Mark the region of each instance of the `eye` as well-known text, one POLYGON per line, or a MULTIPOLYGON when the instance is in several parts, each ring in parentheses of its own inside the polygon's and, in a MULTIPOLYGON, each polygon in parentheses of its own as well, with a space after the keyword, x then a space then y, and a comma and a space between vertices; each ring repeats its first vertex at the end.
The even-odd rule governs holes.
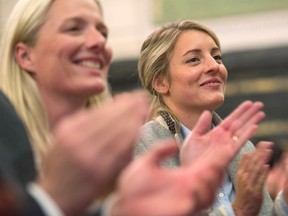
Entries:
POLYGON ((84 26, 78 23, 72 23, 70 24, 69 24, 65 26, 64 25, 63 31, 70 34, 77 34, 82 31, 83 27, 84 26))
POLYGON ((185 62, 188 63, 194 63, 199 61, 199 59, 195 57, 189 59, 185 62))
POLYGON ((105 25, 101 25, 97 27, 96 26, 97 31, 99 31, 103 36, 103 37, 107 39, 108 37, 108 32, 109 34, 108 29, 105 25))
POLYGON ((68 27, 66 30, 68 32, 73 32, 81 30, 80 29, 80 27, 75 25, 75 26, 68 27))
POLYGON ((216 55, 212 57, 217 61, 215 62, 222 63, 222 56, 220 55, 216 55))
POLYGON ((107 39, 108 37, 108 31, 100 31, 103 36, 103 37, 107 39))

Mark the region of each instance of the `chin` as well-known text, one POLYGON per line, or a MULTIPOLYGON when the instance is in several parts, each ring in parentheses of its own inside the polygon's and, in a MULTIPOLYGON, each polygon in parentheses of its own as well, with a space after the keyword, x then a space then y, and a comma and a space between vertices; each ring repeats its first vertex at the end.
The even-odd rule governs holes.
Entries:
POLYGON ((216 110, 218 108, 222 105, 223 105, 224 101, 224 97, 219 97, 217 98, 212 101, 211 102, 210 104, 211 110, 216 110))
POLYGON ((89 92, 94 95, 100 94, 104 92, 105 91, 107 87, 106 83, 102 82, 104 83, 99 83, 87 86, 86 85, 87 89, 87 92, 89 92))
POLYGON ((106 92, 105 89, 105 87, 99 87, 101 86, 95 87, 96 86, 88 88, 87 87, 84 89, 81 90, 83 91, 78 90, 78 95, 83 98, 89 99, 91 97, 98 96, 102 95, 102 93, 106 92))

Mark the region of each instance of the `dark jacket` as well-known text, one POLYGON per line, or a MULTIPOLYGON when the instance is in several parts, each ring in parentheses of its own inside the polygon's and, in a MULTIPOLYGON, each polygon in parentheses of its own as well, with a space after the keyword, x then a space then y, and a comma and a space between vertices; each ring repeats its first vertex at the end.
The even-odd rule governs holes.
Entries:
POLYGON ((34 159, 31 147, 26 130, 23 124, 6 96, 0 91, 0 198, 0 215, 40 215, 38 216, 44 215, 38 205, 26 191, 26 184, 35 179, 36 173, 34 159))

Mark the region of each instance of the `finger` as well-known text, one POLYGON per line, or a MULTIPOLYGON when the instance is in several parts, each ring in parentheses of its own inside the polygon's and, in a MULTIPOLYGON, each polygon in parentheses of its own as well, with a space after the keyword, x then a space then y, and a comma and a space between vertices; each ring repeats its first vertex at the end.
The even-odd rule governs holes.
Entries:
POLYGON ((239 165, 238 172, 241 172, 242 173, 246 171, 246 167, 248 163, 250 158, 249 154, 244 154, 241 159, 239 165))
MULTIPOLYGON (((132 131, 137 131, 144 122, 149 110, 149 106, 146 95, 140 93, 128 94, 128 93, 118 98, 115 102, 101 106, 102 107, 93 108, 78 114, 77 118, 72 119, 70 118, 67 124, 68 127, 74 127, 73 131, 74 130, 77 134, 82 133, 89 139, 95 140, 95 136, 98 143, 98 135, 94 132, 106 131, 110 131, 110 133, 115 134, 120 130, 125 134, 126 132, 128 136, 135 133, 129 132, 132 128, 132 131), (77 121, 77 124, 73 123, 77 121), (125 127, 122 125, 125 124, 125 127), (82 129, 85 128, 85 130, 82 129)), ((95 141, 91 143, 95 144, 95 141)))
POLYGON ((225 129, 229 129, 231 124, 240 117, 241 117, 242 114, 253 105, 252 101, 244 101, 236 108, 235 108, 233 112, 222 121, 220 125, 224 127, 225 129))
POLYGON ((265 170, 266 170, 265 166, 267 158, 271 153, 273 151, 269 148, 271 148, 271 142, 260 142, 257 146, 256 150, 252 153, 252 156, 250 162, 250 166, 247 167, 247 172, 251 173, 250 174, 250 181, 254 184, 263 184, 263 180, 266 178, 266 174, 265 170))
POLYGON ((153 148, 149 152, 144 155, 145 159, 146 160, 150 162, 150 164, 159 164, 162 160, 171 155, 177 153, 178 149, 176 142, 174 140, 172 141, 168 141, 161 143, 160 143, 153 148))
POLYGON ((263 153, 263 149, 256 149, 251 155, 250 161, 249 162, 249 166, 247 166, 246 170, 249 174, 250 182, 251 180, 252 184, 258 184, 260 183, 261 171, 264 164, 262 160, 263 153))
POLYGON ((95 133, 93 128, 99 127, 100 128, 104 128, 103 130, 110 131, 111 134, 119 135, 122 133, 123 140, 133 135, 133 136, 138 135, 139 129, 144 122, 148 113, 149 107, 147 99, 143 93, 139 92, 138 93, 122 95, 119 99, 109 106, 101 107, 102 112, 101 113, 96 110, 95 115, 87 116, 90 119, 91 123, 93 122, 94 127, 91 128, 91 134, 95 133), (99 123, 100 119, 105 119, 101 124, 99 123))
POLYGON ((239 129, 244 128, 252 124, 256 124, 257 123, 264 118, 265 115, 263 111, 261 111, 263 104, 260 102, 256 102, 247 110, 241 115, 238 119, 231 123, 230 128, 231 128, 230 130, 234 131, 234 133, 239 129))
POLYGON ((127 92, 121 93, 114 95, 113 100, 115 102, 117 102, 119 100, 131 100, 131 97, 136 97, 134 98, 141 97, 147 97, 148 99, 148 95, 145 91, 141 90, 136 90, 132 92, 127 92))
POLYGON ((201 115, 196 124, 191 133, 201 135, 203 135, 208 132, 211 126, 212 116, 212 114, 208 111, 204 111, 201 115))
POLYGON ((267 149, 272 149, 273 143, 274 142, 268 141, 259 141, 261 142, 257 143, 256 148, 267 149))
MULTIPOLYGON (((250 125, 250 126, 245 129, 246 130, 241 131, 241 133, 237 133, 240 135, 237 135, 237 141, 236 139, 234 146, 233 144, 234 150, 238 152, 241 147, 247 142, 247 140, 251 138, 256 131, 258 127, 258 125, 250 125)), ((267 142, 263 144, 267 147, 264 148, 272 148, 272 144, 271 142, 267 142)), ((268 157, 267 159, 269 159, 268 157)))
POLYGON ((247 140, 251 138, 256 131, 258 127, 257 125, 252 125, 249 127, 244 131, 237 136, 237 140, 235 142, 233 146, 233 149, 232 150, 234 151, 232 156, 235 156, 246 142, 247 142, 247 140))
POLYGON ((255 113, 256 113, 262 109, 263 109, 264 105, 262 102, 254 102, 252 106, 243 113, 240 117, 241 121, 242 119, 244 123, 245 122, 249 120, 249 119, 255 115, 255 113))
POLYGON ((251 157, 252 156, 248 153, 244 154, 243 154, 241 159, 239 165, 237 172, 237 185, 243 185, 240 187, 246 187, 249 182, 248 183, 249 175, 249 174, 246 169, 247 169, 247 165, 248 164, 251 157))
POLYGON ((224 129, 229 130, 233 133, 234 133, 236 129, 237 129, 248 121, 261 109, 263 108, 263 103, 259 102, 253 103, 250 101, 245 101, 228 116, 221 124, 222 127, 224 127, 224 129))
POLYGON ((233 135, 238 136, 240 134, 252 125, 258 125, 265 117, 265 113, 263 111, 259 111, 255 113, 254 112, 253 116, 249 116, 251 117, 247 119, 249 120, 244 119, 244 120, 239 119, 232 124, 230 130, 233 131, 233 135))
POLYGON ((269 165, 264 165, 263 167, 262 165, 261 174, 259 179, 259 183, 260 181, 262 185, 259 185, 259 187, 263 188, 264 185, 268 176, 269 170, 269 165))
POLYGON ((263 165, 259 167, 259 169, 255 171, 255 173, 251 179, 252 184, 261 187, 263 186, 266 180, 268 173, 269 169, 269 165, 263 165))
MULTIPOLYGON (((254 166, 254 170, 251 170, 251 178, 252 185, 254 185, 256 191, 260 189, 262 189, 267 177, 269 169, 269 165, 266 165, 262 162, 261 161, 257 163, 257 161, 252 163, 256 164, 254 166)), ((261 156, 264 156, 262 155, 264 154, 260 155, 260 160, 262 160, 261 156)))
POLYGON ((268 164, 272 156, 273 150, 273 142, 267 141, 262 141, 258 143, 257 147, 257 149, 259 145, 259 148, 263 148, 265 151, 263 156, 263 160, 265 164, 268 164))

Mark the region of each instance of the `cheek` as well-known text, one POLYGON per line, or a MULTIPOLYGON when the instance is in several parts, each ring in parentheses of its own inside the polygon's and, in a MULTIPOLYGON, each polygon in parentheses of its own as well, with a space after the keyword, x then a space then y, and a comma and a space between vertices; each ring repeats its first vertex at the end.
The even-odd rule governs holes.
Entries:
POLYGON ((107 64, 110 64, 112 60, 113 54, 113 52, 111 46, 107 45, 106 44, 105 51, 105 58, 107 62, 107 64))
POLYGON ((41 46, 37 51, 36 56, 35 54, 36 60, 36 61, 39 65, 41 68, 41 65, 46 67, 50 67, 55 64, 56 61, 59 61, 59 47, 52 43, 50 46, 41 46))
POLYGON ((187 94, 187 92, 190 92, 191 88, 191 86, 194 86, 195 81, 195 77, 191 76, 184 76, 184 74, 179 76, 178 75, 174 76, 173 79, 170 80, 170 91, 173 91, 177 95, 187 94))
POLYGON ((37 68, 36 69, 37 76, 39 80, 45 81, 45 79, 50 80, 54 80, 57 76, 59 80, 62 75, 65 75, 59 72, 62 71, 65 64, 64 62, 67 59, 62 56, 67 55, 67 51, 65 55, 65 50, 60 50, 59 47, 53 46, 47 46, 46 49, 42 49, 41 52, 38 52, 37 57, 35 63, 37 68), (42 57, 45 56, 44 58, 42 57))
POLYGON ((221 71, 222 80, 223 79, 226 83, 228 76, 228 72, 225 66, 223 64, 220 71, 221 71))
POLYGON ((226 92, 227 83, 228 73, 227 69, 224 67, 222 71, 221 69, 221 76, 224 82, 224 92, 226 92))
POLYGON ((201 73, 196 73, 195 71, 191 71, 186 77, 182 77, 183 81, 183 84, 186 83, 190 86, 194 86, 198 87, 198 81, 201 79, 202 75, 201 73))

